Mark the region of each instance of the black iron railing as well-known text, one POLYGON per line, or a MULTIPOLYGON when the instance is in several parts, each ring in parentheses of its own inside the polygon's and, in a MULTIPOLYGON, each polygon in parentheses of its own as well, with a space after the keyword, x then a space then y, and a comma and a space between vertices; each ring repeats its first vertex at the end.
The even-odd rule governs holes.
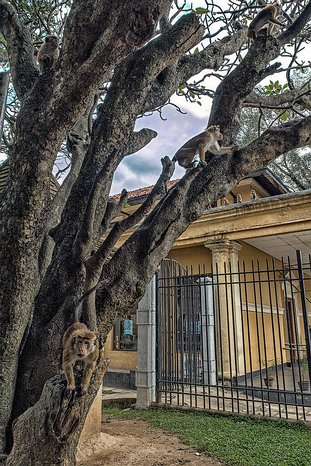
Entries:
POLYGON ((165 261, 157 278, 157 385, 158 401, 164 403, 254 415, 311 420, 311 393, 310 389, 311 371, 310 335, 311 329, 311 259, 302 260, 301 252, 297 252, 297 260, 293 264, 289 259, 281 261, 271 259, 262 264, 257 261, 219 264, 212 271, 202 267, 185 269, 175 262, 165 261))

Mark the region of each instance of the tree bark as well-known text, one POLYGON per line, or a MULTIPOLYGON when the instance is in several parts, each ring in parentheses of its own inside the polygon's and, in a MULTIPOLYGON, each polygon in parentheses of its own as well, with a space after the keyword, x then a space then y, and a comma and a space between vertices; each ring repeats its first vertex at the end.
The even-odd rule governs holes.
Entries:
POLYGON ((76 466, 76 449, 85 419, 102 383, 103 376, 107 367, 107 362, 103 358, 103 354, 101 353, 93 378, 91 386, 87 394, 80 397, 76 395, 66 396, 66 383, 64 375, 57 375, 46 382, 39 400, 36 404, 21 415, 14 424, 13 430, 14 442, 12 451, 7 459, 6 466, 76 466))

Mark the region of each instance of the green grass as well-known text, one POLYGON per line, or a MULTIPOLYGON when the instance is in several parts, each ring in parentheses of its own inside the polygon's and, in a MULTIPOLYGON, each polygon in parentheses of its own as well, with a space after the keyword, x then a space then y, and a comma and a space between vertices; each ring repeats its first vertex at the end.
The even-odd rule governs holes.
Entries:
POLYGON ((129 410, 121 411, 115 408, 104 408, 104 413, 122 419, 137 418, 148 421, 152 426, 161 428, 173 434, 177 434, 182 441, 209 455, 213 456, 230 465, 247 466, 311 466, 311 433, 306 427, 284 421, 256 420, 243 417, 226 417, 210 415, 204 413, 182 412, 170 409, 163 409, 146 411, 138 410, 129 410))

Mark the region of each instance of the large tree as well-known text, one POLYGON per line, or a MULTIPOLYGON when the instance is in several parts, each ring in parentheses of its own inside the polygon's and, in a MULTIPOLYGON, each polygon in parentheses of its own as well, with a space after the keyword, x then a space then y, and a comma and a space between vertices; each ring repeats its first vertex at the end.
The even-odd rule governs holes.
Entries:
POLYGON ((83 303, 82 318, 90 327, 96 328, 103 343, 116 319, 141 298, 150 279, 181 233, 202 214, 206 206, 227 193, 247 174, 266 165, 282 153, 311 144, 310 92, 292 86, 277 95, 256 95, 253 91, 263 80, 281 70, 283 61, 291 57, 287 79, 291 82, 290 70, 296 66, 306 66, 299 61, 300 50, 310 39, 311 2, 304 0, 297 2, 283 1, 284 25, 271 36, 262 31, 254 42, 248 43, 246 23, 259 9, 253 1, 234 2, 207 1, 195 11, 170 0, 133 0, 13 1, 0 0, 0 28, 10 67, 10 73, 18 108, 17 118, 7 115, 12 135, 5 137, 9 159, 9 174, 5 188, 1 193, 0 250, 0 423, 2 434, 7 433, 7 449, 11 448, 10 431, 13 420, 13 447, 7 465, 74 465, 76 447, 85 417, 100 385, 104 368, 101 355, 88 394, 78 397, 66 397, 66 383, 59 369, 62 335, 73 319, 73 309, 80 296, 99 282, 96 299, 93 292, 83 303), (111 227, 111 222, 128 199, 124 190, 118 203, 108 198, 114 173, 122 160, 147 144, 157 134, 150 128, 134 131, 135 120, 145 113, 161 108, 177 89, 191 100, 201 93, 211 95, 213 102, 208 124, 219 124, 225 136, 224 143, 234 143, 240 127, 239 115, 244 105, 270 105, 274 108, 287 102, 295 107, 296 117, 283 125, 278 123, 232 154, 213 157, 207 166, 192 169, 167 193, 166 184, 173 171, 173 165, 167 157, 162 160, 163 170, 149 197, 134 214, 111 227), (34 44, 42 32, 57 33, 61 36, 60 58, 53 69, 40 74, 34 56, 34 44), (53 165, 66 140, 71 163, 70 171, 55 197, 51 197, 50 187, 53 165), (122 233, 139 222, 139 226, 119 250, 114 247, 122 233), (206 79, 203 88, 199 78, 193 81, 192 77, 203 71, 206 79), (213 74, 220 80, 215 91, 209 83, 213 74))

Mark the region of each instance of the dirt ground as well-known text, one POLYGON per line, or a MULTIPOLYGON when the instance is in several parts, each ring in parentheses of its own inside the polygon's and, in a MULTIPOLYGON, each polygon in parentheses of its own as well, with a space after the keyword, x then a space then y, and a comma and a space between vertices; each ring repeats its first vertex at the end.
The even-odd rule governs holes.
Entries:
POLYGON ((107 418, 103 417, 102 432, 86 442, 80 449, 78 454, 79 466, 157 466, 180 465, 199 466, 203 465, 208 466, 221 466, 223 463, 209 457, 184 444, 175 436, 168 434, 157 428, 150 427, 147 422, 139 420, 120 420, 113 418, 107 418))

